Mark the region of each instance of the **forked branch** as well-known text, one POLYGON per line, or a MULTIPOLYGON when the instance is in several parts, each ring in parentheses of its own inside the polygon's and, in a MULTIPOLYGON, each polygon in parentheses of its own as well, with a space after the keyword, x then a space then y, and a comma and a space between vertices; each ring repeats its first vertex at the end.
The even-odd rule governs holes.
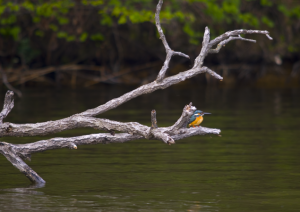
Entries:
MULTIPOLYGON (((43 151, 62 148, 78 149, 78 145, 96 144, 103 143, 101 144, 114 143, 122 143, 128 141, 139 139, 153 139, 160 140, 168 144, 174 144, 176 139, 177 140, 196 135, 215 134, 220 134, 220 129, 212 129, 203 127, 193 128, 187 128, 187 123, 196 108, 190 103, 188 106, 185 106, 183 113, 177 122, 172 127, 163 127, 161 128, 157 127, 156 114, 154 110, 151 113, 152 126, 150 127, 133 122, 129 123, 120 123, 117 125, 112 121, 108 120, 108 123, 113 123, 109 126, 115 130, 127 131, 127 133, 120 133, 113 135, 106 133, 93 134, 68 138, 54 138, 47 140, 43 140, 32 143, 15 145, 4 142, 0 142, 0 153, 4 155, 9 161, 27 177, 30 181, 41 184, 46 183, 43 179, 25 163, 22 159, 30 160, 31 154, 43 151), (121 128, 127 125, 127 128, 121 128)), ((88 119, 89 117, 82 117, 88 119)))
POLYGON ((160 71, 158 75, 156 80, 157 82, 161 82, 164 78, 167 70, 169 68, 169 64, 171 59, 173 55, 176 55, 184 57, 189 58, 189 56, 183 53, 174 51, 170 48, 168 44, 162 29, 161 27, 159 14, 160 14, 161 9, 163 2, 163 0, 160 0, 157 6, 155 16, 155 20, 157 29, 166 51, 167 56, 163 66, 160 71))
POLYGON ((176 84, 203 73, 207 73, 219 80, 224 80, 221 76, 207 67, 203 66, 205 57, 210 53, 218 53, 224 45, 233 40, 240 40, 254 42, 254 40, 247 39, 240 36, 242 34, 265 34, 270 40, 269 31, 249 30, 236 30, 225 33, 210 41, 210 31, 208 27, 205 28, 201 51, 195 60, 193 68, 169 77, 164 78, 171 59, 173 55, 180 55, 188 58, 190 57, 180 52, 173 51, 169 46, 161 27, 159 17, 163 1, 159 0, 156 11, 155 18, 157 28, 161 39, 166 50, 166 59, 163 66, 159 72, 156 80, 148 84, 142 86, 108 102, 95 108, 91 109, 85 111, 60 120, 31 124, 16 124, 7 122, 3 123, 3 119, 5 119, 14 106, 13 95, 13 91, 8 91, 5 97, 3 109, 0 114, 0 137, 11 136, 33 136, 50 134, 70 129, 86 127, 91 127, 100 130, 108 131, 110 133, 103 133, 80 136, 68 138, 54 138, 47 140, 43 140, 32 143, 17 145, 10 144, 5 142, 0 142, 0 153, 4 155, 12 164, 28 177, 32 182, 39 183, 44 183, 46 182, 21 159, 30 159, 31 154, 52 149, 64 148, 77 149, 77 145, 105 143, 119 143, 139 139, 151 139, 160 140, 167 144, 173 144, 178 140, 195 135, 216 134, 220 134, 220 130, 202 127, 192 128, 186 128, 190 118, 196 109, 191 103, 184 107, 181 117, 177 120, 175 124, 169 127, 158 127, 155 109, 151 113, 151 127, 135 122, 129 122, 125 123, 106 119, 95 118, 95 116, 115 108, 132 99, 144 94, 151 93, 159 89, 164 89, 172 85, 176 84), (216 45, 216 49, 211 49, 216 45), (114 131, 121 132, 115 134, 114 131))

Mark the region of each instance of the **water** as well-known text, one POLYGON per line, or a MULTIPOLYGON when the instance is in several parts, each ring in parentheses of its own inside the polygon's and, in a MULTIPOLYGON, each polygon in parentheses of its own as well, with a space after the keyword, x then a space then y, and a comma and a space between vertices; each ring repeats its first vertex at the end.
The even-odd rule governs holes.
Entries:
MULTIPOLYGON (((150 110, 157 109, 158 126, 168 126, 174 123, 180 115, 184 105, 192 101, 198 108, 213 114, 204 118, 203 126, 222 129, 222 138, 214 135, 190 137, 170 146, 158 141, 141 140, 118 144, 79 146, 77 150, 62 149, 33 154, 31 162, 27 162, 37 173, 47 181, 45 187, 37 188, 30 184, 29 180, 0 155, 0 211, 116 211, 139 211, 143 212, 154 211, 192 211, 196 212, 227 211, 233 212, 248 211, 300 211, 300 205, 300 145, 299 141, 300 133, 300 89, 219 88, 195 86, 193 90, 176 86, 137 98, 117 108, 99 116, 120 121, 135 121, 150 126, 150 110)), ((23 99, 17 99, 12 113, 5 120, 18 123, 38 122, 59 119, 97 106, 132 89, 128 87, 104 86, 96 90, 80 90, 30 89, 25 90, 23 99)), ((53 137, 53 135, 43 137, 9 138, 0 138, 4 141, 14 143, 26 143, 53 137)), ((66 137, 98 132, 92 129, 75 129, 54 135, 66 137)), ((0 97, 2 101, 4 95, 3 91, 0 97)))

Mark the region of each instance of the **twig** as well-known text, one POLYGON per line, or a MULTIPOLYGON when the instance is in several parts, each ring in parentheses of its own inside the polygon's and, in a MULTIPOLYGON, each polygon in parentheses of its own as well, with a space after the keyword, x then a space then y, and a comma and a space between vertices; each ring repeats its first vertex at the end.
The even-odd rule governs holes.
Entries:
POLYGON ((151 123, 151 128, 155 128, 153 129, 158 128, 157 123, 156 115, 156 111, 154 110, 152 110, 151 113, 151 121, 152 125, 151 123))
POLYGON ((3 108, 0 114, 0 125, 2 125, 4 117, 5 119, 6 117, 10 112, 14 106, 14 100, 13 98, 14 94, 13 92, 8 90, 6 93, 5 97, 4 102, 3 108))
POLYGON ((272 40, 273 39, 269 36, 269 32, 268 31, 254 30, 249 30, 241 29, 239 30, 229 31, 225 33, 210 41, 209 45, 209 49, 211 48, 215 45, 219 43, 224 40, 225 40, 232 36, 237 36, 241 34, 264 34, 266 35, 268 39, 272 40))
POLYGON ((220 49, 224 46, 229 42, 233 40, 240 40, 247 41, 251 42, 256 43, 256 40, 241 38, 243 37, 234 37, 230 36, 228 39, 224 40, 218 44, 216 49, 211 49, 210 48, 209 53, 219 53, 220 49))
POLYGON ((218 74, 210 69, 206 67, 203 67, 204 70, 205 68, 206 73, 208 73, 212 76, 220 80, 221 82, 223 79, 223 77, 222 77, 218 74))
POLYGON ((210 31, 208 27, 205 27, 204 37, 203 38, 202 47, 201 51, 199 55, 195 60, 195 62, 193 68, 201 68, 201 67, 203 64, 204 58, 206 57, 209 46, 210 35, 210 31))
POLYGON ((157 29, 166 51, 167 56, 163 66, 160 71, 158 75, 156 80, 157 82, 161 82, 164 78, 167 70, 169 68, 169 64, 171 59, 173 55, 177 55, 189 58, 189 56, 185 54, 180 52, 176 52, 171 49, 168 44, 162 29, 161 27, 159 14, 160 14, 161 9, 163 2, 163 0, 159 0, 159 3, 157 4, 155 16, 156 25, 157 29))

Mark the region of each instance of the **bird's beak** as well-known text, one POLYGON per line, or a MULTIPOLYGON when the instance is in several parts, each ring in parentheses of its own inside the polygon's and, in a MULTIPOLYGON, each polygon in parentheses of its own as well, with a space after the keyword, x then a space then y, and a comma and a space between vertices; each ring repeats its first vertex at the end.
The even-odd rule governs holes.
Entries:
POLYGON ((207 115, 212 113, 203 112, 202 115, 208 114, 207 115))

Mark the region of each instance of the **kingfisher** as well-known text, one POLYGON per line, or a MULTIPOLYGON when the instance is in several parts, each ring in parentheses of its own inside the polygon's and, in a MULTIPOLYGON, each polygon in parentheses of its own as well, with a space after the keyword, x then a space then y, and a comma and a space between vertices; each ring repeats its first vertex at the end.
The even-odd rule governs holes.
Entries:
POLYGON ((188 124, 189 127, 193 127, 198 126, 202 123, 203 119, 203 116, 206 114, 212 114, 210 113, 204 112, 200 110, 196 110, 192 116, 191 117, 188 124))

